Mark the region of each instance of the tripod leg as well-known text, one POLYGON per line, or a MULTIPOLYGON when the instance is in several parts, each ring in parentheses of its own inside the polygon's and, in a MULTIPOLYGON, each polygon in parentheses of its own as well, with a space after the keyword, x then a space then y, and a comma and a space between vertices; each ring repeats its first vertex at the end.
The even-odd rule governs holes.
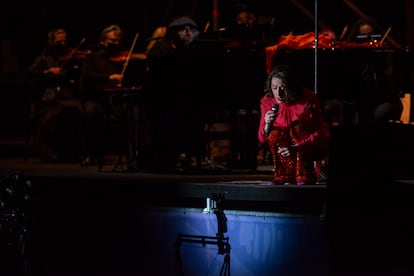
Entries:
POLYGON ((220 271, 220 275, 225 276, 230 276, 230 254, 228 253, 224 256, 224 260, 220 271))
POLYGON ((180 250, 177 247, 175 251, 176 268, 176 275, 179 276, 183 276, 184 274, 183 266, 181 258, 180 250))

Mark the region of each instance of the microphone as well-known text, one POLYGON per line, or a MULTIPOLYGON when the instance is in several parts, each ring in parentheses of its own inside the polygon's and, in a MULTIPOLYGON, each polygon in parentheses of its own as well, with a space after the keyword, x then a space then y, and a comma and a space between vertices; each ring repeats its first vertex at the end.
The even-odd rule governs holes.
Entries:
MULTIPOLYGON (((266 125, 265 128, 265 135, 267 136, 269 135, 272 128, 273 122, 272 120, 272 122, 266 125)), ((272 106, 272 110, 275 115, 277 114, 279 107, 279 105, 277 104, 275 104, 272 106)))

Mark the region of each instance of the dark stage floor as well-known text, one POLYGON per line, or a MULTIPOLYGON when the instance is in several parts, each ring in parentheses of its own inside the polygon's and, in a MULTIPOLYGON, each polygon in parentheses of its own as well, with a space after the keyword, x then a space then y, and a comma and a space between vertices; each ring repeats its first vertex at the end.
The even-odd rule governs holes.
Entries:
MULTIPOLYGON (((101 172, 96 166, 81 166, 77 163, 44 163, 35 158, 14 157, 0 158, 0 173, 4 190, 10 187, 13 192, 2 193, 8 195, 4 200, 6 210, 15 210, 19 217, 5 213, 1 223, 3 229, 12 229, 0 238, 0 243, 13 242, 11 246, 4 247, 5 257, 0 263, 4 270, 38 272, 42 275, 80 275, 78 273, 101 273, 113 275, 175 275, 170 263, 164 268, 158 267, 160 263, 169 262, 170 256, 166 253, 157 252, 160 247, 172 248, 172 242, 165 245, 161 241, 167 237, 176 235, 174 226, 179 220, 180 214, 188 214, 199 213, 207 207, 207 198, 213 199, 219 209, 242 220, 246 217, 266 218, 270 214, 303 218, 316 217, 316 223, 324 211, 326 184, 303 186, 279 186, 269 185, 272 178, 271 166, 259 166, 257 170, 236 170, 231 171, 203 169, 180 172, 163 172, 135 171, 127 172, 113 171, 114 167, 113 162, 106 162, 101 172), (169 225, 162 217, 174 211, 177 215, 169 225), (155 271, 168 270, 168 274, 149 274, 150 269, 155 271), (23 247, 14 241, 21 238, 26 240, 27 245, 23 247), (23 250, 26 247, 25 252, 15 254, 14 249, 23 250), (148 239, 142 236, 143 231, 149 235, 148 239), (30 237, 25 237, 26 230, 30 237)), ((193 222, 186 219, 180 225, 192 228, 193 222)), ((108 161, 116 160, 109 155, 108 161)))
MULTIPOLYGON (((0 172, 5 176, 19 172, 23 173, 25 177, 33 182, 39 187, 47 186, 48 189, 57 190, 69 189, 75 192, 80 189, 84 191, 94 189, 108 192, 112 196, 121 195, 125 192, 127 197, 140 197, 144 192, 146 204, 169 205, 183 207, 204 207, 206 197, 220 196, 224 197, 232 209, 271 211, 278 211, 273 209, 277 205, 290 203, 295 194, 301 201, 309 203, 309 211, 321 212, 324 201, 326 186, 326 182, 320 182, 316 185, 300 186, 293 185, 289 186, 275 186, 269 184, 272 177, 271 166, 267 165, 260 166, 255 170, 225 170, 205 169, 189 170, 181 172, 127 171, 117 171, 118 167, 114 166, 113 162, 106 162, 101 171, 95 166, 81 166, 77 163, 48 163, 40 162, 37 158, 10 157, 0 159, 0 172), (313 200, 302 200, 308 198, 313 200)), ((301 203, 301 208, 305 207, 301 203)))
MULTIPOLYGON (((413 244, 410 238, 414 232, 414 227, 409 218, 414 208, 412 201, 414 182, 410 179, 385 179, 356 174, 362 172, 362 167, 352 175, 348 169, 351 163, 335 162, 343 168, 337 170, 338 176, 331 177, 324 183, 306 186, 277 186, 269 185, 272 175, 271 166, 258 166, 256 170, 237 170, 229 171, 205 169, 171 173, 142 171, 123 172, 113 171, 113 163, 107 161, 101 172, 94 166, 81 167, 79 163, 43 163, 33 157, 25 159, 23 155, 13 156, 9 154, 0 159, 0 172, 2 176, 3 202, 8 207, 25 211, 25 218, 36 217, 34 225, 27 221, 19 222, 17 230, 31 229, 31 241, 34 252, 28 252, 31 269, 47 273, 69 268, 74 270, 91 271, 97 268, 107 267, 114 271, 121 271, 118 265, 135 266, 137 262, 121 258, 141 255, 129 252, 118 243, 128 244, 136 250, 140 245, 136 240, 136 233, 127 232, 131 225, 139 230, 150 221, 133 221, 137 212, 143 216, 147 208, 178 208, 180 213, 189 214, 190 209, 201 210, 206 207, 206 197, 220 200, 220 206, 227 214, 246 215, 265 218, 269 214, 278 214, 282 217, 292 216, 301 218, 306 225, 307 217, 320 217, 331 253, 327 258, 333 272, 339 271, 350 272, 378 272, 378 267, 389 273, 384 275, 396 275, 414 271, 411 263, 412 255, 409 251, 413 244), (15 193, 3 193, 11 182, 15 193), (105 248, 105 240, 111 244, 110 249, 105 248), (15 179, 16 174, 21 178, 15 179)), ((16 263, 28 258, 15 258, 11 254, 2 265, 11 269, 24 270, 24 264, 16 263)), ((158 236, 166 230, 157 229, 158 236)), ((17 149, 22 145, 7 145, 17 149)), ((10 242, 3 237, 0 242, 10 242)), ((8 221, 3 221, 3 227, 7 226, 8 221)), ((145 261, 138 262, 145 267, 145 261)), ((4 219, 11 219, 7 214, 4 219)))

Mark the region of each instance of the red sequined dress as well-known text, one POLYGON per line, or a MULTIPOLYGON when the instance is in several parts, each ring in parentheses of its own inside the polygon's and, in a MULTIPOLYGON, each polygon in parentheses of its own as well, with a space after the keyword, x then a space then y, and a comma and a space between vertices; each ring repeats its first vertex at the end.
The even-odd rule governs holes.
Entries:
POLYGON ((271 152, 273 156, 273 164, 274 174, 273 181, 278 184, 288 183, 295 184, 314 184, 317 178, 314 163, 321 154, 319 147, 324 136, 324 131, 325 123, 321 114, 319 102, 315 94, 310 89, 305 89, 305 97, 299 102, 292 104, 279 104, 277 115, 270 132, 267 137, 263 131, 265 125, 264 118, 264 114, 277 102, 270 94, 266 94, 261 100, 261 117, 259 127, 258 135, 260 143, 268 143, 271 152), (278 146, 293 147, 290 156, 284 157, 277 153, 278 146))

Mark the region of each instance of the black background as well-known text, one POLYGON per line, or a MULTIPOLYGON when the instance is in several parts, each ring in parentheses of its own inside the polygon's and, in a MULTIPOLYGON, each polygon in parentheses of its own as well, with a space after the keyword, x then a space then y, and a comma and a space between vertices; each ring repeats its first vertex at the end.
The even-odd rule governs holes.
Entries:
MULTIPOLYGON (((141 33, 137 44, 138 50, 144 50, 146 40, 157 26, 168 24, 172 18, 182 15, 189 15, 203 28, 209 22, 211 27, 213 23, 212 18, 213 0, 146 0, 133 2, 129 1, 99 2, 64 2, 58 1, 51 3, 39 1, 34 1, 27 3, 20 1, 15 1, 2 4, 0 18, 0 36, 4 38, 11 38, 13 42, 13 50, 22 68, 28 65, 46 42, 47 33, 50 29, 60 27, 64 28, 68 31, 70 43, 75 46, 82 38, 86 38, 87 43, 95 43, 101 30, 109 24, 118 24, 125 30, 125 42, 128 46, 136 33, 141 33)), ((285 35, 291 32, 295 34, 303 34, 314 30, 314 22, 312 17, 317 9, 320 25, 333 29, 339 37, 345 26, 351 27, 354 21, 360 17, 350 7, 349 2, 363 13, 376 18, 384 30, 391 26, 392 30, 389 35, 403 46, 407 45, 407 17, 412 15, 405 6, 406 0, 383 1, 365 0, 354 1, 326 0, 313 1, 307 0, 296 1, 292 0, 267 1, 263 0, 226 0, 218 2, 218 28, 227 28, 231 26, 237 13, 247 9, 252 11, 257 15, 267 15, 275 19, 274 36, 267 39, 275 40, 281 35, 285 35)))

